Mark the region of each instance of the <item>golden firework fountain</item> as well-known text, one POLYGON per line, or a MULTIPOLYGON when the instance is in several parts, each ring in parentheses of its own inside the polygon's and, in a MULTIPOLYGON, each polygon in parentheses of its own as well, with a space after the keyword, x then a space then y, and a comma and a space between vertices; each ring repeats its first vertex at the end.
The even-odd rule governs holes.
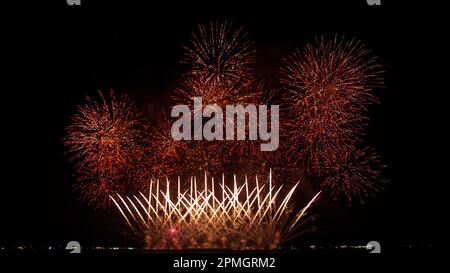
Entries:
POLYGON ((319 192, 301 209, 294 215, 290 201, 298 186, 299 182, 286 191, 283 186, 275 187, 272 182, 272 172, 269 176, 267 183, 260 182, 257 175, 251 183, 246 175, 243 182, 238 182, 237 176, 233 175, 233 182, 231 186, 226 186, 224 175, 219 182, 205 174, 203 181, 199 181, 196 177, 191 177, 187 187, 182 187, 180 177, 175 186, 168 180, 162 183, 158 180, 150 182, 148 195, 140 192, 136 195, 124 197, 118 194, 110 196, 126 223, 134 232, 146 234, 146 247, 152 249, 193 249, 197 248, 210 249, 276 249, 284 242, 295 237, 299 223, 306 214, 308 209, 319 196, 319 192))

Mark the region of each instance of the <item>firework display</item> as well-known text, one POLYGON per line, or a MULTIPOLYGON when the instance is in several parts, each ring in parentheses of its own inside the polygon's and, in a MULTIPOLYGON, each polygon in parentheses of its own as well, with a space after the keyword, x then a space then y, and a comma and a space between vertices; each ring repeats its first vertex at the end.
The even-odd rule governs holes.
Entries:
MULTIPOLYGON (((171 96, 171 103, 192 106, 194 97, 201 97, 202 105, 278 105, 281 110, 278 121, 280 134, 275 151, 267 152, 259 150, 262 140, 248 140, 250 122, 246 123, 246 140, 175 140, 171 134, 172 119, 155 120, 148 123, 128 97, 124 95, 117 97, 112 90, 108 99, 100 92, 99 102, 89 98, 72 117, 64 143, 74 163, 78 181, 76 188, 88 204, 94 208, 115 205, 129 227, 138 234, 144 234, 148 249, 187 249, 196 248, 253 249, 277 249, 283 243, 297 235, 307 210, 322 192, 336 200, 342 197, 347 203, 362 202, 383 188, 382 164, 373 149, 364 148, 363 137, 368 118, 368 106, 378 102, 373 90, 383 85, 382 69, 370 52, 359 40, 336 36, 332 39, 319 38, 285 58, 280 82, 274 84, 266 79, 259 79, 254 75, 255 49, 246 32, 227 21, 200 25, 198 33, 194 33, 181 62, 190 66, 171 96), (319 191, 299 213, 294 213, 294 195, 301 175, 312 176, 318 181, 319 191), (187 186, 180 179, 174 184, 177 175, 191 178, 187 186), (235 173, 232 183, 226 183, 225 178, 235 173), (271 170, 275 170, 273 182, 271 170)), ((261 127, 258 118, 251 126, 261 127)))
POLYGON ((176 187, 171 187, 171 182, 150 181, 149 194, 140 193, 131 197, 123 197, 117 194, 110 197, 130 228, 135 232, 146 234, 146 244, 148 249, 189 249, 193 248, 220 249, 249 249, 258 250, 279 248, 282 243, 294 237, 298 231, 297 227, 307 214, 307 210, 320 194, 320 191, 308 202, 306 206, 295 214, 292 210, 291 200, 297 187, 298 183, 286 191, 282 191, 283 186, 275 187, 272 183, 272 175, 266 183, 259 181, 257 175, 254 182, 250 182, 245 175, 245 181, 239 184, 235 175, 232 186, 227 186, 223 177, 221 183, 205 175, 202 181, 193 176, 188 187, 183 188, 179 178, 176 187))

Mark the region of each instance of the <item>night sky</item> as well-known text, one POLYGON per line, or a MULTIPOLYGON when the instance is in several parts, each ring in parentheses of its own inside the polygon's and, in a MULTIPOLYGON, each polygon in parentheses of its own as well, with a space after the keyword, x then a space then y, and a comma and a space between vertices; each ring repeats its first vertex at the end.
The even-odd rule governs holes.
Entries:
POLYGON ((378 57, 385 70, 385 88, 376 91, 381 103, 370 108, 370 124, 367 129, 366 143, 376 148, 387 168, 384 174, 390 181, 385 190, 366 205, 349 208, 344 204, 324 200, 340 218, 322 209, 319 214, 326 214, 325 227, 307 239, 327 243, 379 241, 393 251, 404 244, 435 245, 439 242, 440 200, 437 193, 444 180, 436 177, 440 167, 439 159, 430 153, 437 141, 435 137, 438 111, 436 98, 443 90, 438 79, 445 73, 438 70, 444 46, 440 41, 449 28, 444 26, 443 5, 432 6, 428 3, 393 5, 382 0, 382 6, 368 6, 365 1, 302 1, 302 5, 283 1, 244 3, 248 1, 202 1, 196 4, 170 1, 166 3, 131 4, 126 1, 81 1, 83 5, 70 7, 63 1, 45 1, 33 12, 35 19, 27 18, 27 32, 17 34, 23 41, 11 54, 20 68, 13 79, 14 84, 4 91, 3 110, 7 109, 8 131, 0 190, 2 194, 2 228, 6 229, 0 236, 0 245, 29 245, 42 246, 63 244, 72 239, 92 245, 126 244, 125 227, 115 210, 94 211, 81 202, 71 188, 75 178, 62 142, 70 116, 88 95, 95 96, 98 90, 112 89, 126 93, 151 117, 161 110, 168 111, 170 94, 176 87, 181 74, 187 71, 187 67, 179 63, 183 53, 182 46, 189 42, 190 32, 197 30, 197 25, 211 21, 231 20, 245 28, 256 43, 257 57, 256 75, 278 81, 281 62, 293 49, 313 40, 315 36, 341 34, 362 40, 378 57))

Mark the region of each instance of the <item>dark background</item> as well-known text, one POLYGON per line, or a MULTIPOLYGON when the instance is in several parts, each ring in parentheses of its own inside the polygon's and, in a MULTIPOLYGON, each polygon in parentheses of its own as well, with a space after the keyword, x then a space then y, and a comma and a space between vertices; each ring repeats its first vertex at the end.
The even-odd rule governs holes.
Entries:
POLYGON ((354 1, 277 1, 248 3, 244 1, 194 1, 138 3, 82 0, 82 6, 68 6, 65 1, 42 1, 31 13, 33 17, 23 16, 24 32, 16 31, 15 36, 20 38, 16 48, 6 53, 16 59, 12 85, 4 89, 3 100, 5 149, 0 188, 2 206, 0 246, 31 245, 44 248, 50 245, 65 245, 68 240, 77 240, 86 245, 126 245, 125 227, 114 210, 94 211, 84 205, 72 190, 73 173, 61 141, 70 116, 87 95, 96 95, 97 90, 113 89, 129 94, 145 112, 152 116, 158 108, 164 109, 179 77, 187 68, 179 63, 183 51, 181 46, 188 43, 190 34, 201 23, 228 19, 246 28, 257 47, 257 75, 277 81, 280 61, 296 47, 301 47, 316 36, 340 34, 361 39, 377 55, 385 70, 385 88, 376 92, 382 104, 372 107, 366 142, 375 147, 388 167, 385 174, 390 181, 384 192, 364 206, 347 207, 343 204, 331 204, 333 212, 319 211, 324 217, 323 227, 307 239, 309 243, 339 244, 366 243, 371 240, 379 240, 384 248, 394 253, 410 245, 425 248, 441 244, 443 209, 441 203, 446 180, 437 176, 445 164, 436 154, 445 155, 444 147, 437 144, 439 135, 448 124, 439 120, 443 113, 438 96, 448 88, 441 85, 447 73, 443 68, 445 48, 443 41, 448 32, 443 20, 448 14, 447 4, 432 4, 427 1, 392 4, 382 0, 382 6, 368 6, 365 0, 354 1))

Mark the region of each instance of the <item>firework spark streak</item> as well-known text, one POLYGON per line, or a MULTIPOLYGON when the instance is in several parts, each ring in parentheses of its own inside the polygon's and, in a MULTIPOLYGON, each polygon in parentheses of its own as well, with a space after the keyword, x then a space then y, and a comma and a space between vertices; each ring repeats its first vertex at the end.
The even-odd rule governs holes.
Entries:
POLYGON ((254 183, 250 183, 245 175, 245 182, 238 185, 236 174, 231 187, 225 184, 225 176, 218 184, 211 176, 209 180, 205 173, 204 181, 199 181, 193 176, 187 189, 183 189, 179 178, 176 187, 176 193, 171 190, 171 184, 169 180, 165 182, 154 181, 150 182, 149 195, 141 194, 130 197, 123 197, 118 194, 110 197, 129 227, 135 232, 146 232, 147 247, 154 249, 217 248, 234 249, 274 249, 287 240, 292 239, 297 233, 298 223, 305 216, 308 209, 319 196, 320 192, 302 209, 293 217, 290 201, 299 183, 281 194, 283 186, 275 187, 272 183, 272 177, 270 173, 268 183, 260 183, 256 175, 254 183))

